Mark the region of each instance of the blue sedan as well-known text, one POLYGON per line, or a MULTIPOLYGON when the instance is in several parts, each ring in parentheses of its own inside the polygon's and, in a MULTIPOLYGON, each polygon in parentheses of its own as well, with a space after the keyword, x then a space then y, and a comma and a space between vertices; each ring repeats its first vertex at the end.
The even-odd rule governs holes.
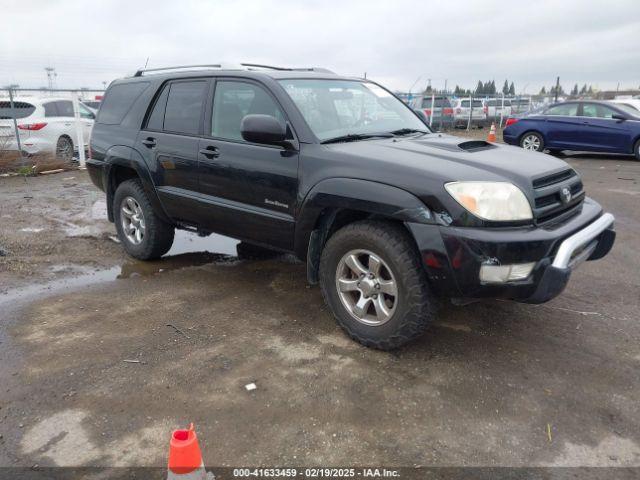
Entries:
POLYGON ((518 145, 528 150, 541 151, 547 149, 552 153, 558 153, 563 150, 633 154, 640 161, 640 112, 628 106, 594 101, 571 101, 552 105, 543 111, 508 122, 508 126, 504 129, 503 136, 505 142, 512 145, 518 145))

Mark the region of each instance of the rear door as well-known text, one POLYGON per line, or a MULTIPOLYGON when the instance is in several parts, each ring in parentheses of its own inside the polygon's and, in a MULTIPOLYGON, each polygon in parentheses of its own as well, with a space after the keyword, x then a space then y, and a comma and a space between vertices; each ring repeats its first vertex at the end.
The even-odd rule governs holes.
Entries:
POLYGON ((631 134, 626 123, 612 118, 614 114, 619 113, 613 109, 601 104, 585 102, 582 105, 582 112, 581 112, 583 123, 589 127, 580 132, 581 140, 586 149, 594 151, 604 151, 622 153, 628 153, 631 140, 631 134))
POLYGON ((211 230, 237 238, 290 250, 293 245, 293 215, 295 210, 297 190, 298 152, 279 147, 250 143, 242 138, 240 127, 243 117, 250 114, 261 114, 274 116, 284 125, 288 125, 287 118, 277 101, 263 85, 247 79, 231 78, 219 78, 215 83, 211 111, 207 113, 205 138, 200 141, 199 186, 203 201, 209 204, 212 213, 207 218, 207 225, 211 230))
POLYGON ((584 148, 581 138, 581 131, 586 128, 582 118, 578 117, 579 103, 565 103, 550 107, 544 114, 545 119, 544 132, 546 146, 551 148, 570 149, 577 149, 584 148))
POLYGON ((136 148, 143 156, 153 176, 158 194, 168 214, 176 221, 191 225, 196 225, 202 222, 202 214, 197 197, 198 189, 198 153, 199 137, 202 132, 202 120, 209 83, 209 79, 188 79, 172 81, 165 83, 156 98, 152 109, 148 116, 145 126, 140 132, 136 141, 136 148))

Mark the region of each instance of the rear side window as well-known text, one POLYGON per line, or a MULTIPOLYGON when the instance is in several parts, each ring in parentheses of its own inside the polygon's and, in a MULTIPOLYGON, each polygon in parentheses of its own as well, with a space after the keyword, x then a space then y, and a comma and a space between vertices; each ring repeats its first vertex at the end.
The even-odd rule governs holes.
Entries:
MULTIPOLYGON (((15 114, 15 118, 18 119, 25 118, 31 115, 35 112, 35 106, 27 102, 23 102, 15 101, 14 104, 15 114)), ((0 119, 14 119, 10 101, 0 101, 0 119)))
POLYGON ((57 111, 57 115, 61 117, 74 117, 74 113, 73 104, 71 101, 57 101, 53 103, 55 103, 57 111))
POLYGON ((557 105, 550 108, 545 112, 546 115, 559 116, 577 116, 578 104, 560 104, 562 105, 557 105))
POLYGON ((164 117, 168 94, 171 85, 166 85, 163 89, 155 104, 153 109, 148 119, 146 128, 150 130, 156 130, 161 131, 163 128, 164 117))
POLYGON ((164 118, 163 130, 172 132, 176 132, 190 134, 198 134, 200 129, 200 123, 202 108, 205 98, 208 85, 206 81, 191 81, 187 82, 177 82, 170 85, 166 106, 164 118))
POLYGON ((115 85, 108 90, 100 108, 97 120, 98 123, 113 125, 120 124, 130 109, 132 105, 149 85, 147 82, 137 82, 135 83, 121 84, 115 85))
POLYGON ((56 102, 54 102, 44 103, 45 117, 57 117, 58 115, 58 111, 56 106, 56 102))

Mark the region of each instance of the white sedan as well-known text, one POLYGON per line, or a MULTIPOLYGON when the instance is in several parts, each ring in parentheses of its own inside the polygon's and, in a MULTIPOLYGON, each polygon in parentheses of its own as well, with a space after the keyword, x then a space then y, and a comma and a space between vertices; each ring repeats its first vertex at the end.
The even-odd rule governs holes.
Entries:
MULTIPOLYGON (((78 150, 76 129, 73 106, 73 102, 69 99, 46 97, 19 97, 14 99, 14 106, 22 150, 29 155, 53 154, 60 160, 69 161, 73 158, 74 152, 78 150)), ((18 151, 18 145, 16 139, 10 100, 4 97, 0 102, 0 150, 9 151, 18 151)), ((80 103, 80 118, 83 135, 83 148, 87 148, 95 117, 92 111, 80 103)))

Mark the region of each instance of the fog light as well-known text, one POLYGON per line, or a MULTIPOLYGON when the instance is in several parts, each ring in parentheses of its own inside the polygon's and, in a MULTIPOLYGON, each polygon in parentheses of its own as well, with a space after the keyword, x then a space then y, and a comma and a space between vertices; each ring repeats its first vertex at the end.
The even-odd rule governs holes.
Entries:
POLYGON ((525 280, 529 276, 536 262, 531 262, 531 263, 507 265, 493 265, 485 264, 481 266, 480 273, 480 280, 484 283, 505 283, 511 281, 525 280))

